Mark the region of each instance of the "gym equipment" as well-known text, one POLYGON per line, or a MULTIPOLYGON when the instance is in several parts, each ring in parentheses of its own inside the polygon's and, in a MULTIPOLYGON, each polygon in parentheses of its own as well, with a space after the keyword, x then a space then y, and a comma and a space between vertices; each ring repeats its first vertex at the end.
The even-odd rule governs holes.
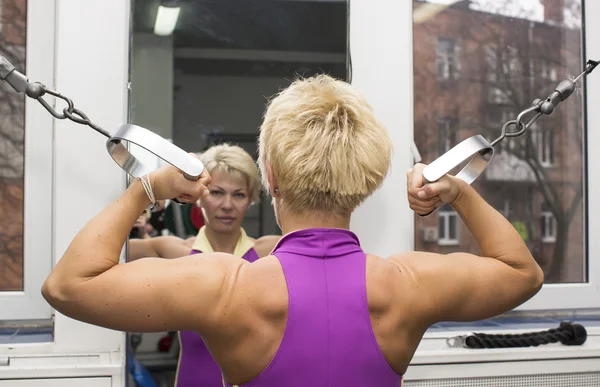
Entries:
POLYGON ((139 178, 153 171, 133 155, 125 144, 129 143, 134 144, 182 171, 183 175, 190 180, 198 180, 204 169, 203 164, 196 158, 153 132, 139 126, 128 124, 121 124, 112 135, 90 120, 87 115, 75 107, 71 99, 53 90, 38 82, 30 83, 26 76, 17 71, 14 67, 4 56, 0 56, 0 80, 6 81, 14 90, 36 100, 51 114, 58 119, 68 119, 79 124, 88 126, 108 138, 106 145, 107 150, 115 162, 132 177, 139 178), (60 112, 56 111, 49 103, 41 97, 47 94, 64 101, 68 105, 60 112))
POLYGON ((520 334, 494 334, 476 333, 466 336, 458 336, 446 339, 447 346, 455 348, 470 348, 474 349, 491 348, 524 347, 536 346, 559 342, 568 346, 579 346, 584 344, 587 338, 587 330, 581 325, 568 322, 561 322, 558 328, 545 331, 520 334))
MULTIPOLYGON (((600 62, 598 61, 588 60, 586 67, 576 78, 563 80, 547 98, 534 100, 531 106, 519 113, 516 119, 508 121, 502 127, 500 136, 490 143, 481 135, 475 135, 464 140, 432 162, 424 168, 423 175, 425 182, 434 182, 465 163, 467 163, 455 176, 470 184, 478 178, 493 158, 495 145, 506 138, 521 136, 538 119, 543 115, 550 115, 560 103, 570 97, 577 87, 577 82, 585 76, 591 73, 600 62), (507 131, 510 126, 516 127, 513 131, 507 131)), ((422 216, 429 215, 441 207, 443 203, 438 203, 434 210, 422 216)))

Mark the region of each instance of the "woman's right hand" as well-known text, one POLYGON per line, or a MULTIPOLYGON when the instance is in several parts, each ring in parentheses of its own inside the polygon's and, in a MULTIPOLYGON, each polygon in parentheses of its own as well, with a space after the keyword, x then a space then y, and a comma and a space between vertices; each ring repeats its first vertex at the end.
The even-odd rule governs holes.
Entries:
MULTIPOLYGON (((194 181, 186 179, 182 172, 178 169, 171 165, 166 165, 151 173, 150 179, 156 201, 176 198, 183 202, 192 203, 196 201, 201 197, 206 197, 209 193, 207 186, 210 182, 211 178, 207 170, 205 169, 198 180, 194 181)), ((192 153, 193 157, 198 157, 192 153)))
POLYGON ((450 175, 445 175, 436 182, 424 184, 423 170, 427 165, 419 163, 407 171, 407 181, 408 199, 410 208, 419 214, 424 215, 429 213, 435 209, 437 203, 439 202, 452 204, 458 199, 466 183, 462 180, 450 175))

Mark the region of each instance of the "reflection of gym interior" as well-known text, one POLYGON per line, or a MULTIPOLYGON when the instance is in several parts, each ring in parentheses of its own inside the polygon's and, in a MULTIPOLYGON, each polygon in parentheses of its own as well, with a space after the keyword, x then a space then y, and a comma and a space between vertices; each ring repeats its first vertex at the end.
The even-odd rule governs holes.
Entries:
MULTIPOLYGON (((72 0, 0 0, 0 303, 0 387, 79 386, 102 387, 184 387, 177 382, 181 350, 179 331, 138 332, 107 329, 69 317, 52 308, 40 293, 43 283, 84 225, 118 197, 134 182, 131 172, 145 168, 152 172, 190 153, 200 157, 212 147, 224 144, 239 146, 258 163, 258 138, 268 102, 296 80, 325 74, 356 86, 386 129, 394 149, 390 171, 381 187, 361 204, 352 215, 349 229, 359 237, 361 248, 383 258, 404 252, 480 255, 481 249, 457 209, 447 204, 422 217, 408 206, 406 171, 418 163, 428 164, 431 176, 456 175, 475 189, 487 203, 512 225, 543 272, 545 281, 537 294, 508 312, 475 321, 441 321, 431 325, 424 333, 401 380, 404 387, 508 386, 581 387, 600 386, 600 269, 598 237, 600 208, 594 193, 600 175, 599 136, 600 70, 591 73, 600 58, 600 24, 592 21, 600 12, 600 2, 589 0, 273 0, 266 1, 146 0, 87 2, 72 0), (143 129, 139 132, 115 141, 115 131, 127 124, 143 129)), ((121 263, 131 262, 132 240, 171 237, 195 246, 207 226, 206 211, 198 202, 182 203, 168 199, 138 219, 122 248, 121 263)), ((261 187, 260 200, 245 211, 241 227, 251 240, 284 234, 276 217, 271 192, 261 187)))

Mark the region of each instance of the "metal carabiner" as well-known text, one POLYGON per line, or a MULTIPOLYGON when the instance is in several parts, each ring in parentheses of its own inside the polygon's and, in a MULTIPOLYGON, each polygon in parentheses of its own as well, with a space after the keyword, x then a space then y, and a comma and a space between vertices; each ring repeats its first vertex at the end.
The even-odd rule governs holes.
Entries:
POLYGON ((539 110, 540 104, 531 106, 530 108, 524 110, 518 115, 516 120, 511 120, 506 122, 503 126, 501 130, 501 135, 489 144, 493 147, 502 140, 506 137, 514 137, 521 136, 542 114, 539 110), (532 118, 525 124, 523 122, 523 118, 528 114, 533 113, 531 112, 535 112, 532 118), (507 128, 513 124, 517 129, 516 131, 512 132, 508 132, 507 128))
POLYGON ((464 335, 460 335, 460 336, 451 337, 446 339, 446 343, 449 347, 454 348, 469 348, 466 344, 466 340, 468 336, 464 335))

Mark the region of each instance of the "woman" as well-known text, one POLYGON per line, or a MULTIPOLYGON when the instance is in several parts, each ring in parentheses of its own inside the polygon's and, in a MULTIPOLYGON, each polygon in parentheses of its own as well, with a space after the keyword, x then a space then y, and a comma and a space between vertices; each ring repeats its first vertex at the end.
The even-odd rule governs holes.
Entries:
MULTIPOLYGON (((229 254, 207 253, 173 260, 145 259, 119 265, 119 254, 131 225, 150 201, 138 182, 82 229, 46 281, 42 293, 57 310, 73 318, 114 329, 148 331, 169 329, 192 330, 200 334, 222 371, 224 384, 256 387, 357 386, 397 387, 426 329, 439 321, 475 321, 507 312, 535 295, 543 284, 543 274, 513 226, 467 184, 451 176, 423 185, 423 165, 416 165, 407 174, 407 193, 411 208, 422 215, 430 212, 439 201, 453 205, 479 245, 481 256, 464 253, 446 255, 422 252, 404 252, 385 259, 364 252, 349 227, 352 211, 380 186, 389 169, 392 149, 387 133, 357 88, 324 75, 295 82, 270 101, 261 128, 259 143, 259 165, 264 185, 272 197, 276 216, 284 235, 270 255, 252 263, 229 254)), ((180 197, 187 200, 209 193, 204 189, 210 178, 206 172, 198 182, 185 181, 179 172, 167 166, 149 175, 155 198, 180 197)))
POLYGON ((201 227, 196 237, 184 239, 174 236, 164 236, 147 239, 129 239, 129 261, 145 257, 178 258, 193 253, 219 251, 241 256, 251 262, 270 253, 281 236, 269 235, 255 239, 248 237, 241 224, 249 208, 260 200, 260 180, 257 167, 250 155, 242 147, 226 144, 222 144, 211 147, 199 157, 212 179, 209 189, 210 195, 197 201, 204 216, 205 225, 201 227))
MULTIPOLYGON (((256 239, 248 237, 241 224, 250 206, 256 204, 260 199, 260 181, 256 164, 250 155, 240 147, 227 144, 221 144, 210 148, 199 157, 211 177, 211 181, 208 187, 210 194, 198 201, 204 217, 205 225, 201 227, 196 238, 186 240, 172 236, 157 237, 149 239, 130 239, 129 244, 129 259, 133 260, 146 257, 177 258, 191 254, 221 252, 232 254, 253 263, 260 257, 268 256, 281 236, 266 236, 256 239)), ((181 331, 179 334, 181 347, 176 382, 177 387, 194 387, 201 381, 203 385, 212 386, 223 384, 220 369, 209 353, 200 335, 192 331, 181 331)))

